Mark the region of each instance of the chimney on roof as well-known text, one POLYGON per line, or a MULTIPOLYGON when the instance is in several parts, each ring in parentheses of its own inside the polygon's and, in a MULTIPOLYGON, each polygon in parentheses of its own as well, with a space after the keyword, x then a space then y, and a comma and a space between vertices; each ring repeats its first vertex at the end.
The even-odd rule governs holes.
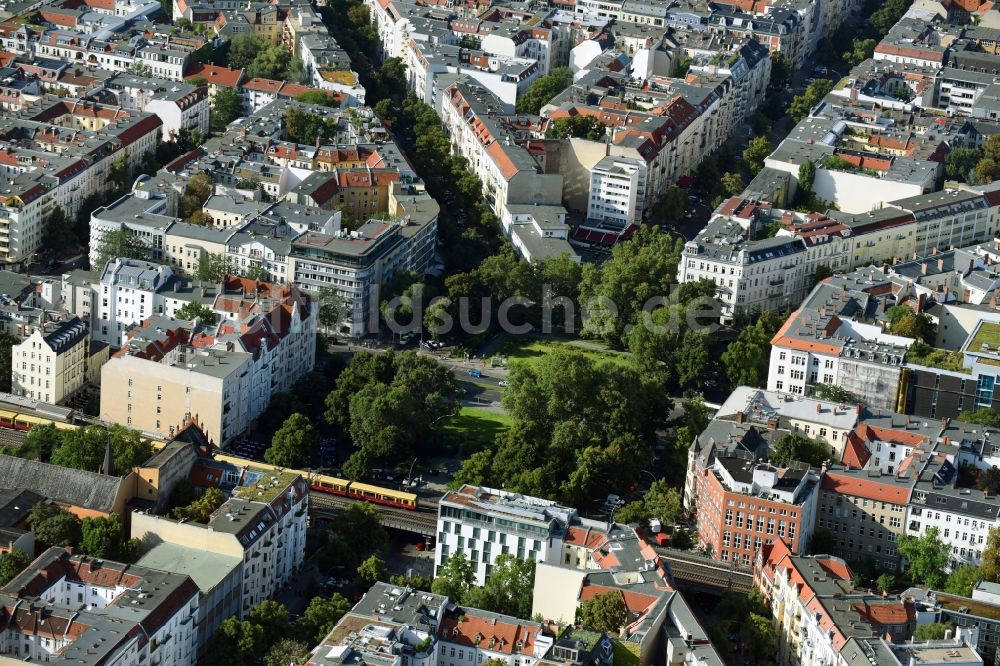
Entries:
POLYGON ((928 263, 929 262, 925 261, 921 263, 921 273, 922 275, 926 275, 928 271, 928 263))
POLYGON ((736 421, 737 423, 741 423, 745 422, 746 418, 746 414, 742 411, 738 411, 735 415, 736 421))
POLYGON ((859 402, 857 403, 856 404, 856 413, 859 417, 863 415, 864 407, 863 403, 859 402))
POLYGON ((939 258, 937 262, 938 271, 943 271, 944 267, 944 262, 943 258, 939 258))

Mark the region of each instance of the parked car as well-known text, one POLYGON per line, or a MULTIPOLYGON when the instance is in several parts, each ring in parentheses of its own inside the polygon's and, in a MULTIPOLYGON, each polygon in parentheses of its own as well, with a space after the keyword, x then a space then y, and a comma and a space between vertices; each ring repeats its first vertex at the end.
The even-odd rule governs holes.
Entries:
POLYGON ((500 380, 497 384, 501 387, 505 387, 509 386, 509 384, 507 380, 500 380))
POLYGON ((469 376, 475 378, 481 378, 482 376, 482 372, 478 369, 470 369, 468 372, 469 376))

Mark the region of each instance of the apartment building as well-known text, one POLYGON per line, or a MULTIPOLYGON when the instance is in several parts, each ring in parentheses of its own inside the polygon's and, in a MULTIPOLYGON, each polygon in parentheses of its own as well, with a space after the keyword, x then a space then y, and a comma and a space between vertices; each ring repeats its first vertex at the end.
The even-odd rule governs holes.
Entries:
POLYGON ((637 657, 640 665, 649 666, 666 655, 667 663, 697 663, 709 666, 721 666, 723 662, 700 623, 683 598, 675 589, 668 570, 644 534, 629 526, 583 519, 564 530, 562 542, 562 556, 537 561, 533 598, 532 615, 558 624, 573 624, 581 604, 598 596, 608 594, 621 595, 626 607, 627 616, 623 626, 617 630, 619 643, 637 657))
POLYGON ((948 663, 954 660, 974 664, 982 662, 975 650, 975 634, 963 632, 957 640, 948 636, 945 640, 923 644, 910 641, 917 625, 933 622, 933 616, 922 612, 912 597, 877 596, 868 591, 855 588, 851 581, 853 572, 844 560, 829 555, 795 556, 784 543, 777 542, 763 548, 755 561, 754 574, 755 587, 769 599, 778 636, 778 650, 774 663, 782 665, 857 664, 859 658, 877 664, 920 663, 948 663))
POLYGON ((209 131, 210 112, 209 97, 207 85, 196 86, 178 81, 172 81, 129 74, 119 74, 105 83, 106 89, 114 93, 120 106, 127 109, 143 111, 154 114, 161 119, 161 141, 173 141, 177 139, 181 131, 197 133, 201 136, 207 136, 209 131))
POLYGON ((213 443, 222 446, 249 427, 251 418, 249 404, 253 388, 251 381, 253 358, 250 353, 211 349, 198 349, 187 344, 192 332, 184 323, 159 317, 146 319, 151 328, 130 331, 126 345, 105 364, 101 373, 101 419, 135 429, 169 437, 191 419, 195 418, 213 443))
POLYGON ((1000 525, 1000 511, 995 496, 959 479, 960 464, 971 465, 975 468, 988 468, 997 456, 992 450, 987 430, 955 421, 946 421, 937 442, 915 473, 915 484, 910 499, 905 532, 910 536, 923 534, 930 528, 937 528, 941 540, 951 548, 950 568, 954 569, 964 565, 979 566, 989 532, 1000 525))
POLYGON ((157 292, 165 288, 173 276, 172 268, 147 261, 117 258, 101 268, 100 286, 97 290, 95 316, 92 336, 95 340, 117 346, 123 344, 123 334, 133 325, 163 311, 162 305, 156 297, 157 292))
POLYGON ((536 666, 551 650, 554 642, 553 637, 544 631, 544 625, 540 622, 525 620, 472 608, 464 608, 459 611, 445 614, 438 627, 439 645, 438 665, 443 666, 477 666, 490 658, 509 664, 516 662, 526 666, 536 666))
POLYGON ((15 395, 24 396, 48 403, 58 404, 81 388, 87 381, 87 362, 90 356, 90 334, 86 323, 76 316, 44 331, 40 327, 21 342, 11 347, 12 374, 11 379, 11 392, 15 395))
MULTIPOLYGON (((183 322, 158 313, 128 326, 122 348, 102 369, 102 418, 164 437, 171 437, 193 418, 213 443, 223 447, 235 436, 244 432, 266 408, 273 393, 287 390, 315 365, 316 312, 308 297, 292 287, 227 276, 212 299, 202 302, 217 314, 219 322, 183 322)), ((175 313, 181 304, 198 299, 198 294, 165 292, 155 307, 175 313)))
POLYGON ((87 664, 114 663, 130 664, 147 662, 195 665, 196 659, 198 589, 189 577, 137 566, 92 558, 52 546, 0 590, 0 628, 0 654, 8 658, 41 662, 63 659, 87 664))
POLYGON ((836 315, 823 309, 800 308, 793 313, 773 338, 768 378, 768 390, 799 395, 808 394, 810 385, 829 384, 839 386, 860 397, 871 407, 895 409, 897 389, 906 351, 913 343, 912 339, 883 333, 879 326, 866 324, 836 315))
POLYGON ((678 269, 678 282, 692 282, 706 279, 715 283, 717 296, 722 304, 721 321, 730 322, 737 316, 749 314, 757 309, 780 310, 797 304, 804 295, 809 276, 806 272, 804 259, 807 249, 805 243, 799 238, 784 236, 752 240, 749 228, 740 217, 718 216, 684 247, 678 269))
POLYGON ((569 236, 569 226, 566 222, 566 210, 562 205, 510 204, 504 208, 500 219, 501 227, 519 257, 527 261, 538 261, 548 258, 566 255, 578 263, 581 259, 567 244, 569 236))
POLYGON ((948 623, 955 627, 978 631, 978 640, 974 646, 982 657, 984 664, 996 664, 997 655, 1000 651, 1000 585, 986 581, 980 581, 975 584, 969 597, 950 594, 936 590, 927 590, 915 587, 907 589, 905 594, 913 597, 917 603, 923 606, 922 610, 933 614, 936 622, 948 623))
MULTIPOLYGON (((242 618, 254 606, 272 597, 289 582, 302 563, 304 557, 309 496, 307 482, 297 474, 257 469, 252 466, 238 468, 224 463, 203 460, 198 463, 205 468, 210 480, 232 494, 211 516, 206 524, 175 520, 150 513, 133 512, 130 525, 131 536, 147 542, 154 538, 156 544, 171 544, 186 549, 186 558, 194 557, 189 551, 200 551, 222 556, 213 559, 223 570, 203 572, 209 581, 216 580, 215 586, 203 588, 212 593, 219 584, 223 585, 222 608, 231 608, 232 594, 238 601, 237 615, 242 618), (237 576, 235 589, 229 583, 231 576, 237 576)), ((161 560, 165 555, 154 548, 143 555, 152 561, 161 560)), ((220 612, 218 607, 208 607, 207 615, 220 612)), ((226 617, 217 616, 213 621, 216 625, 226 617)), ((206 627, 206 637, 210 638, 213 629, 206 627)))
POLYGON ((460 80, 447 87, 442 98, 439 109, 443 123, 452 140, 453 152, 469 160, 472 169, 483 179, 484 195, 493 212, 499 216, 507 204, 534 204, 561 205, 562 178, 559 174, 545 173, 527 150, 513 141, 501 123, 502 115, 510 113, 511 107, 503 103, 478 84, 460 80))
POLYGON ((57 206, 71 219, 76 215, 84 199, 104 191, 108 184, 111 165, 118 156, 125 155, 130 168, 136 167, 154 151, 162 122, 153 114, 136 112, 94 102, 70 101, 47 95, 40 102, 9 115, 7 137, 26 136, 32 139, 15 141, 0 138, 0 174, 5 184, 0 190, 0 258, 11 265, 20 265, 39 249, 44 222, 57 206))
POLYGON ((861 460, 853 459, 853 452, 845 452, 843 466, 832 466, 825 471, 820 488, 816 524, 816 529, 831 533, 834 545, 833 554, 852 562, 871 561, 883 570, 895 570, 901 566, 896 544, 900 535, 904 534, 908 499, 913 486, 913 476, 904 472, 888 473, 877 469, 867 470, 856 465, 867 458, 862 454, 861 460))
MULTIPOLYGON (((443 650, 439 633, 451 601, 444 596, 380 582, 376 582, 354 607, 338 621, 328 634, 312 652, 307 663, 310 666, 335 666, 343 663, 343 659, 383 664, 387 666, 437 666, 442 663, 443 650)), ((465 654, 469 646, 457 647, 457 634, 449 649, 463 649, 463 656, 460 663, 466 661, 465 654)), ((505 636, 507 650, 512 651, 511 633, 505 636)), ((489 633, 495 647, 499 642, 499 636, 489 633)), ((490 645, 485 631, 479 643, 490 645)))
POLYGON ((114 201, 91 212, 88 254, 88 260, 93 270, 99 272, 104 270, 104 266, 97 266, 102 241, 106 233, 125 230, 141 240, 147 249, 149 261, 162 261, 165 256, 165 233, 175 220, 171 213, 176 212, 176 198, 164 188, 151 189, 137 188, 130 194, 125 195, 114 201))
POLYGON ((642 217, 642 205, 645 199, 646 163, 624 158, 607 156, 594 165, 591 174, 587 212, 587 219, 623 228, 633 224, 640 224, 642 217))
POLYGON ((762 546, 775 540, 786 540, 793 552, 803 552, 810 540, 815 517, 818 494, 819 476, 807 467, 783 468, 754 461, 750 456, 721 454, 714 457, 711 467, 701 472, 698 485, 698 534, 700 542, 714 559, 748 568, 755 554, 762 546))
POLYGON ((562 529, 578 518, 577 510, 561 506, 552 501, 509 493, 502 490, 465 485, 458 490, 448 492, 439 502, 437 531, 438 535, 435 557, 435 572, 453 556, 461 551, 475 567, 475 583, 481 586, 491 573, 498 556, 506 554, 525 559, 543 561, 562 556, 560 544, 551 538, 554 531, 562 529))

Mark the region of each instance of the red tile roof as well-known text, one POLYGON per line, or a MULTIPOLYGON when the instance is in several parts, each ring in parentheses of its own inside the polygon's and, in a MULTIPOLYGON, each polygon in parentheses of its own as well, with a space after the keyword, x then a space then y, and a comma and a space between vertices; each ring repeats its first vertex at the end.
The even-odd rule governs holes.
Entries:
POLYGON ((835 470, 827 470, 821 485, 822 489, 826 491, 900 505, 907 505, 911 488, 898 485, 892 480, 883 481, 878 478, 872 478, 855 475, 839 473, 835 470))
POLYGON ((234 69, 207 64, 195 63, 189 69, 185 77, 186 82, 196 78, 201 78, 207 81, 209 85, 219 86, 236 89, 243 77, 243 69, 234 69))

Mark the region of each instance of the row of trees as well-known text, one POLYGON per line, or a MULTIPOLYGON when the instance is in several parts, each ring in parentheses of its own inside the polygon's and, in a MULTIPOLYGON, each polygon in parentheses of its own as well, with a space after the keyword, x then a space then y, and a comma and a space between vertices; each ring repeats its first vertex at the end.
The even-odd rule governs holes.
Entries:
POLYGON ((206 654, 207 663, 230 664, 237 666, 249 666, 259 664, 262 654, 264 666, 286 666, 290 663, 305 663, 313 646, 320 642, 330 630, 351 608, 350 602, 338 593, 329 598, 314 597, 299 618, 293 622, 286 607, 277 601, 268 600, 251 608, 244 621, 232 616, 223 621, 206 654))
MULTIPOLYGON (((473 269, 485 259, 498 251, 504 244, 499 232, 498 220, 483 200, 483 183, 464 158, 451 153, 451 141, 434 110, 411 93, 405 97, 387 97, 374 104, 373 109, 376 115, 390 126, 396 139, 413 162, 416 171, 423 177, 428 191, 442 206, 437 226, 444 259, 451 270, 457 272, 473 269)), ((403 82, 401 90, 407 88, 403 82)))
POLYGON ((142 438, 139 433, 116 424, 110 426, 92 425, 75 429, 58 429, 51 423, 34 427, 28 433, 21 447, 0 447, 3 454, 50 463, 59 466, 97 472, 101 466, 105 455, 106 447, 110 444, 116 473, 120 475, 127 474, 132 468, 148 459, 152 453, 152 447, 149 441, 142 438))
POLYGON ((982 148, 964 147, 959 147, 951 149, 946 157, 944 165, 944 172, 947 179, 978 184, 990 183, 1000 178, 1000 135, 990 135, 982 148))

